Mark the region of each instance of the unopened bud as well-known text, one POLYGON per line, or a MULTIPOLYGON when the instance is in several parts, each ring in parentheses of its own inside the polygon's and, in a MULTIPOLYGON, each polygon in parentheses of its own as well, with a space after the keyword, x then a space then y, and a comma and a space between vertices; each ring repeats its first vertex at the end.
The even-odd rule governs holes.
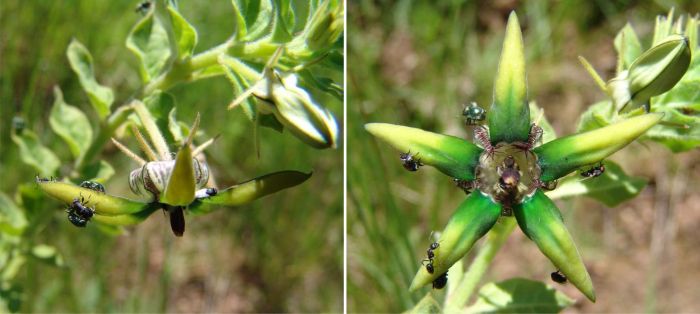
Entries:
POLYGON ((297 137, 306 143, 316 148, 323 148, 336 147, 339 130, 338 124, 330 111, 314 102, 308 93, 302 88, 297 85, 297 76, 293 73, 284 73, 277 71, 266 71, 265 78, 256 84, 253 94, 262 101, 261 112, 266 113, 273 113, 277 119, 281 123, 297 137))
POLYGON ((663 41, 646 51, 633 62, 628 70, 622 72, 615 78, 608 82, 608 90, 616 107, 620 112, 629 111, 644 106, 648 112, 649 101, 651 97, 667 92, 680 80, 687 70, 690 62, 691 54, 687 37, 680 35, 671 35, 663 41))

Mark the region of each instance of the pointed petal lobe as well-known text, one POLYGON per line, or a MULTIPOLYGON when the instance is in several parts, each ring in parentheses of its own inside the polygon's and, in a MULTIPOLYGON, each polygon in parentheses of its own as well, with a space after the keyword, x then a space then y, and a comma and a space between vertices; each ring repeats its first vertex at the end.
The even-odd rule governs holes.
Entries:
POLYGON ((514 214, 521 229, 539 248, 562 273, 566 276, 568 280, 594 303, 596 298, 591 279, 580 256, 571 236, 563 223, 561 214, 554 203, 539 189, 533 196, 514 208, 514 214))
POLYGON ((364 125, 367 131, 385 141, 397 149, 403 152, 409 152, 418 158, 422 164, 434 166, 440 171, 452 177, 465 180, 473 180, 475 177, 474 169, 478 162, 482 149, 467 141, 457 137, 430 132, 415 128, 383 123, 371 123, 364 125))
POLYGON ((496 222, 501 213, 501 207, 479 191, 478 190, 471 193, 469 197, 460 205, 455 213, 451 218, 438 241, 439 245, 434 251, 435 256, 433 260, 433 265, 434 269, 433 273, 429 273, 425 266, 421 266, 414 278, 409 289, 414 291, 430 283, 442 274, 446 272, 452 265, 467 254, 473 246, 475 242, 486 234, 496 222))
POLYGON ((84 199, 87 206, 95 209, 96 214, 101 215, 109 216, 129 214, 139 212, 145 209, 148 205, 144 203, 106 194, 101 192, 62 182, 50 181, 38 181, 39 188, 50 196, 66 204, 70 203, 75 199, 84 199))
POLYGON ((300 184, 307 180, 312 174, 295 171, 282 171, 265 175, 230 187, 224 190, 220 191, 214 196, 197 200, 189 207, 190 213, 195 215, 207 213, 222 206, 240 206, 265 196, 300 184))
POLYGON ((493 103, 489 112, 489 126, 492 143, 504 142, 524 141, 528 139, 530 127, 529 107, 527 101, 527 88, 523 42, 519 23, 516 13, 512 12, 507 23, 506 32, 497 74, 494 85, 494 96, 493 103))
POLYGON ((590 131, 560 138, 533 149, 538 157, 538 161, 542 169, 541 180, 545 182, 555 180, 581 167, 599 162, 624 147, 658 123, 663 116, 660 112, 633 117, 614 124, 590 131))

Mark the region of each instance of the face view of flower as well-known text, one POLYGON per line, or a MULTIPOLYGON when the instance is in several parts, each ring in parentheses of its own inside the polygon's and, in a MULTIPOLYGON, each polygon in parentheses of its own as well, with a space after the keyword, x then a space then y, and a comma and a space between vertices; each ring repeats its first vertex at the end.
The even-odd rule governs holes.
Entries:
POLYGON ((515 219, 524 233, 552 263, 558 274, 577 288, 591 301, 596 301, 592 280, 556 205, 544 192, 556 187, 557 180, 580 169, 591 169, 584 174, 593 180, 604 171, 603 160, 638 138, 662 119, 663 113, 641 113, 600 128, 542 143, 543 130, 538 121, 531 121, 522 34, 516 13, 510 13, 498 69, 494 84, 493 101, 485 116, 475 104, 466 107, 463 114, 474 131, 473 141, 410 127, 381 123, 371 123, 364 125, 367 131, 399 150, 401 163, 407 170, 416 171, 421 166, 431 166, 452 178, 468 195, 455 211, 436 242, 439 246, 429 248, 427 260, 419 268, 410 286, 412 291, 431 284, 436 288, 444 286, 449 268, 464 257, 478 240, 501 221, 515 219), (412 163, 407 166, 408 158, 412 163), (479 125, 482 120, 485 126, 479 125))

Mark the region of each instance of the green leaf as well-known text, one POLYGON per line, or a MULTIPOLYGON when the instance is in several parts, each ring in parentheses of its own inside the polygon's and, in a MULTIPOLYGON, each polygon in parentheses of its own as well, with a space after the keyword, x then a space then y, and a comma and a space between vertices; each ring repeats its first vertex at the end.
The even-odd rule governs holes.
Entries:
MULTIPOLYGON (((225 75, 229 81, 232 85, 234 94, 237 97, 245 92, 251 85, 222 60, 225 59, 234 59, 226 56, 221 58, 220 65, 224 71, 225 75)), ((249 119, 251 121, 256 121, 257 116, 258 112, 256 107, 251 98, 252 97, 248 97, 242 101, 240 105, 244 113, 249 119)))
POLYGON ((412 308, 405 313, 412 314, 433 313, 437 314, 442 312, 441 308, 437 300, 434 298, 432 293, 428 293, 412 308))
POLYGON ((115 170, 106 160, 100 160, 87 166, 82 173, 84 179, 100 183, 104 183, 115 174, 115 170))
POLYGON ((159 202, 166 204, 176 206, 187 206, 194 200, 196 187, 193 162, 192 152, 190 147, 190 143, 184 143, 181 147, 177 154, 172 172, 170 175, 166 188, 161 197, 159 202))
POLYGON ((556 206, 541 190, 537 190, 534 195, 526 199, 520 204, 514 207, 514 214, 521 229, 539 248, 544 255, 566 276, 568 280, 594 303, 596 298, 592 282, 573 240, 563 222, 561 214, 556 206))
POLYGON ((36 258, 40 260, 53 266, 60 267, 64 266, 64 262, 63 258, 60 254, 55 247, 43 244, 35 245, 31 250, 31 255, 36 258))
POLYGON ((66 183, 53 181, 38 181, 37 183, 40 189, 51 197, 65 204, 69 204, 75 199, 84 199, 87 206, 95 209, 95 213, 100 215, 111 216, 128 214, 140 212, 149 207, 149 204, 143 203, 120 197, 110 195, 74 185, 66 183))
POLYGON ((626 175, 621 167, 612 161, 605 161, 605 171, 601 176, 593 178, 585 179, 580 176, 574 176, 568 177, 561 181, 555 190, 547 192, 547 196, 553 199, 566 198, 576 196, 587 196, 597 200, 609 207, 614 207, 624 202, 637 196, 646 185, 648 181, 642 177, 634 177, 626 175))
POLYGON ((53 130, 67 143, 70 150, 74 157, 78 157, 86 151, 92 141, 93 132, 88 119, 84 113, 79 109, 65 103, 63 97, 62 93, 59 87, 55 85, 54 90, 54 104, 50 113, 49 122, 53 130))
POLYGON ((246 204, 263 197, 300 184, 307 180, 313 174, 294 171, 282 171, 265 175, 230 187, 220 191, 214 196, 197 200, 189 207, 190 212, 196 215, 210 212, 221 206, 238 206, 246 204))
POLYGON ((369 123, 364 126, 367 131, 385 141, 403 153, 409 152, 420 159, 421 163, 435 167, 440 171, 454 178, 465 180, 473 180, 475 176, 474 170, 480 156, 482 149, 467 141, 457 137, 425 131, 421 129, 382 123, 369 123))
POLYGON ((30 130, 24 130, 21 135, 13 134, 11 136, 12 140, 17 144, 19 148, 20 158, 24 163, 32 167, 39 172, 39 175, 43 177, 49 177, 55 175, 60 165, 60 161, 53 152, 42 145, 35 134, 30 130))
POLYGON ((235 38, 240 41, 247 35, 246 14, 244 11, 246 7, 244 0, 232 0, 231 2, 234 9, 235 27, 235 38))
MULTIPOLYGON (((700 111, 700 87, 700 78, 694 79, 687 79, 684 77, 679 83, 666 93, 654 98, 654 108, 663 108, 682 109, 692 111, 700 111)), ((697 68, 700 69, 700 64, 697 68)))
POLYGON ((590 131, 560 138, 535 148, 534 152, 538 157, 538 161, 542 169, 542 173, 540 179, 544 182, 552 181, 564 176, 573 171, 582 167, 596 163, 606 158, 626 146, 659 122, 664 115, 656 113, 651 113, 629 118, 611 125, 590 131))
POLYGON ((652 140, 668 147, 672 152, 677 153, 691 150, 700 146, 700 117, 693 115, 686 115, 675 109, 661 109, 657 111, 665 112, 663 122, 655 126, 645 133, 643 138, 652 140))
POLYGON ((73 39, 69 45, 67 51, 68 59, 72 69, 77 75, 83 89, 87 94, 91 104, 98 114, 100 119, 104 120, 109 115, 111 106, 114 100, 114 96, 113 91, 109 88, 101 85, 96 81, 95 76, 92 57, 86 47, 81 44, 78 40, 73 39))
POLYGON ((535 101, 531 101, 529 104, 530 120, 537 124, 543 130, 542 141, 543 144, 551 141, 557 138, 556 132, 547 119, 544 112, 543 108, 539 107, 535 101))
POLYGON ((181 60, 188 58, 192 55, 195 47, 197 43, 198 37, 196 29, 183 17, 180 14, 173 6, 168 6, 167 9, 170 16, 173 30, 177 46, 178 58, 181 60))
POLYGON ((488 114, 490 137, 492 143, 523 141, 527 141, 530 129, 530 121, 529 108, 527 100, 527 89, 524 52, 522 36, 516 13, 512 12, 507 23, 506 32, 496 78, 494 84, 494 99, 488 114))
POLYGON ((564 294, 541 282, 520 278, 515 278, 504 281, 488 283, 481 288, 478 293, 478 298, 474 304, 466 309, 466 313, 557 313, 569 306, 573 305, 575 301, 564 294))
MULTIPOLYGON (((266 35, 269 34, 274 21, 274 14, 275 14, 271 0, 256 0, 252 1, 232 0, 234 6, 240 14, 245 17, 245 24, 246 26, 245 33, 241 34, 241 28, 236 35, 237 39, 242 42, 249 42, 257 40, 266 35)), ((237 19, 237 25, 241 24, 237 19)))
POLYGON ((259 124, 261 126, 269 128, 281 133, 284 129, 284 125, 276 118, 274 114, 258 114, 259 124))
POLYGON ((127 39, 126 44, 127 48, 135 54, 140 63, 140 72, 141 78, 144 84, 150 81, 160 74, 171 55, 170 47, 167 33, 163 26, 154 17, 152 10, 144 18, 139 21, 131 31, 127 39))
POLYGON ((293 26, 294 20, 294 13, 291 8, 289 0, 274 0, 275 16, 273 23, 272 38, 271 37, 272 42, 277 43, 287 43, 294 37, 290 34, 290 30, 293 26))
POLYGON ((612 117, 615 112, 611 101, 602 101, 590 106, 589 106, 587 110, 581 115, 577 129, 577 133, 579 133, 594 130, 612 124, 612 117))
POLYGON ((490 197, 483 194, 479 191, 475 189, 457 209, 447 224, 438 241, 439 246, 434 252, 435 256, 433 260, 434 273, 429 273, 425 266, 421 266, 414 278, 408 290, 413 291, 433 282, 436 278, 444 273, 454 264, 468 253, 471 249, 476 241, 485 235, 493 226, 501 215, 501 206, 493 202, 490 197))
POLYGON ((628 69, 637 57, 641 56, 642 50, 641 44, 634 30, 628 22, 614 39, 614 45, 622 64, 622 69, 628 69))
POLYGON ((16 313, 20 311, 22 300, 25 299, 22 289, 19 285, 9 283, 6 285, 0 286, 0 312, 9 313, 16 313))
POLYGON ((329 78, 323 77, 318 77, 311 72, 307 69, 305 69, 296 73, 303 79, 304 83, 319 89, 331 95, 342 102, 344 93, 342 85, 338 84, 329 78))
MULTIPOLYGON (((170 127, 170 114, 176 107, 176 100, 172 94, 158 90, 148 97, 144 99, 144 103, 153 118, 158 129, 163 131, 167 130, 172 131, 170 127)), ((176 140, 171 132, 161 132, 164 138, 166 143, 182 143, 178 140, 176 140)))
POLYGON ((22 234, 28 224, 27 220, 23 211, 15 205, 13 201, 3 193, 0 192, 0 233, 4 233, 6 235, 18 236, 22 234))

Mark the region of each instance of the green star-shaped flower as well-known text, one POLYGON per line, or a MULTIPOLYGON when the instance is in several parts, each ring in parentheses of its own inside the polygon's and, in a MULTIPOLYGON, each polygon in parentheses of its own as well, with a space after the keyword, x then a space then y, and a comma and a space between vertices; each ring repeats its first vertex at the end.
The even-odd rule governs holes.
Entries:
POLYGON ((420 288, 443 276, 451 266, 469 252, 475 242, 489 231, 501 216, 514 215, 521 229, 568 279, 576 287, 591 300, 596 301, 593 284, 557 207, 543 192, 554 181, 584 166, 595 164, 627 145, 660 121, 662 114, 642 114, 596 130, 560 138, 535 147, 542 130, 531 122, 527 97, 525 62, 522 36, 517 17, 514 13, 509 17, 502 53, 494 86, 494 99, 488 114, 488 129, 478 126, 475 130, 476 145, 457 137, 434 133, 415 128, 381 123, 372 123, 365 125, 368 131, 403 152, 402 159, 409 164, 406 169, 413 170, 422 165, 429 165, 454 178, 460 186, 474 189, 452 216, 437 242, 429 267, 421 266, 411 285, 411 291, 420 288))

